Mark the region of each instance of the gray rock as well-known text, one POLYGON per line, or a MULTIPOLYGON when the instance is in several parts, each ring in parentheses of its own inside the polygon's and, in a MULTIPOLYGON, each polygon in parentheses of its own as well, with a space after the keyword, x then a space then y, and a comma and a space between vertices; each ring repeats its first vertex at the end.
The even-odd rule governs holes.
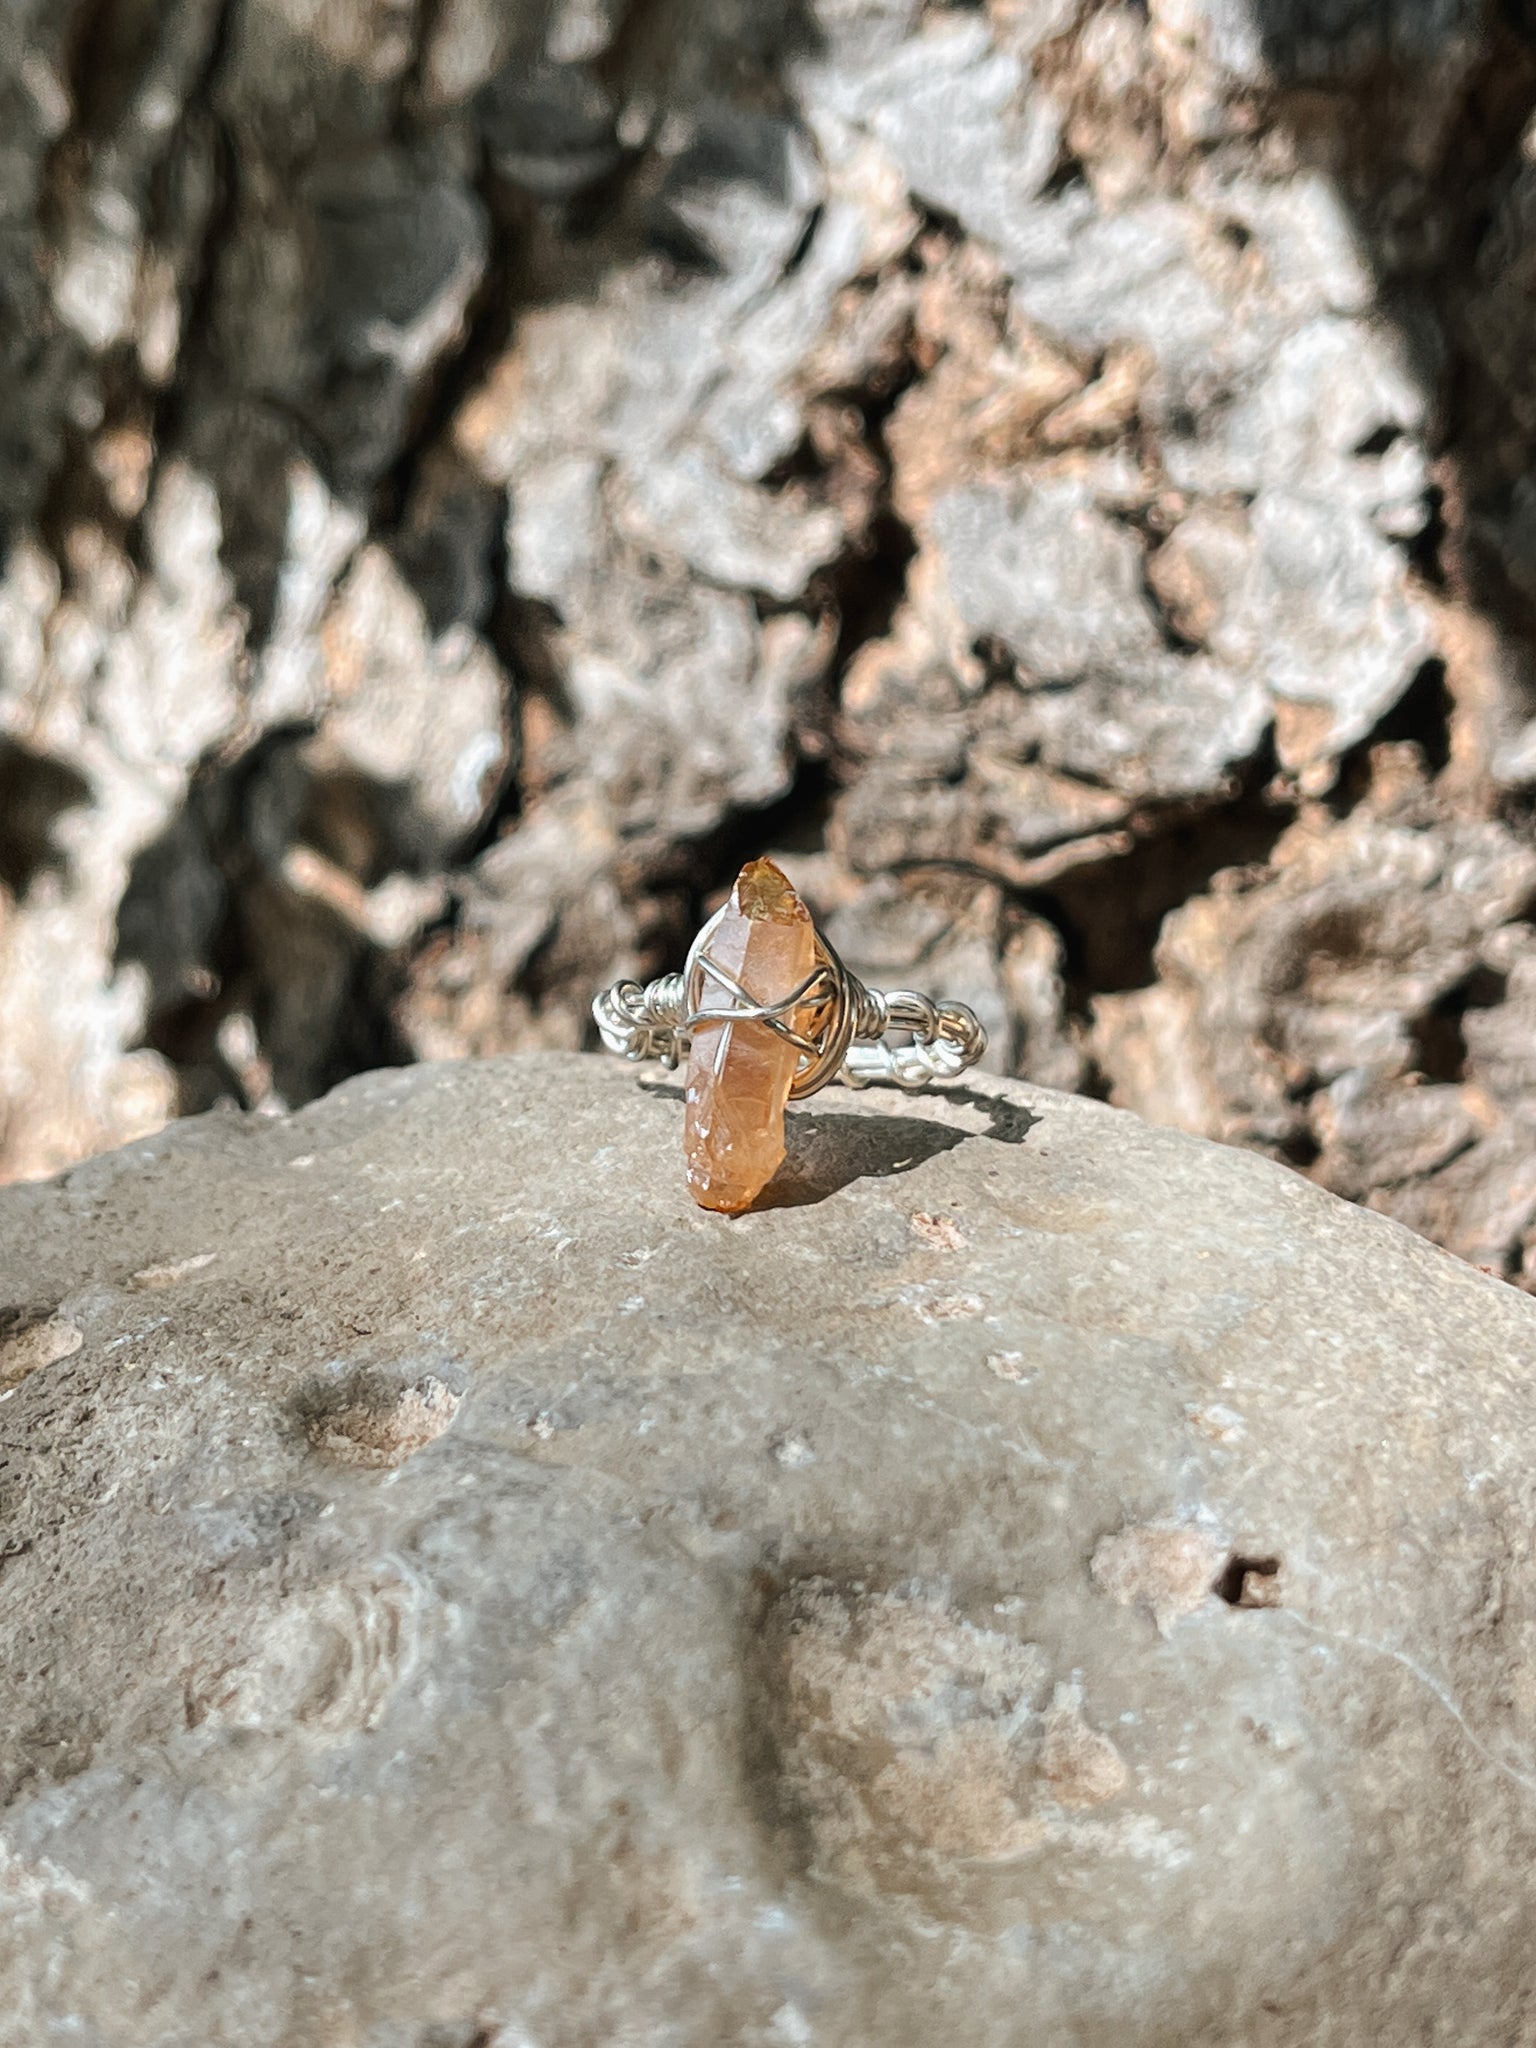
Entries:
POLYGON ((616 523, 634 545, 679 556, 704 579, 736 588, 760 591, 785 603, 801 596, 815 570, 835 558, 843 541, 842 521, 831 507, 797 506, 780 495, 769 495, 725 475, 698 450, 685 449, 668 465, 647 466, 628 482, 616 510, 616 523))
POLYGON ((1095 674, 1070 693, 1043 692, 1031 706, 1041 739, 1041 756, 1049 764, 1091 783, 1102 779, 1128 795, 1169 798, 1191 796, 1225 787, 1233 766, 1253 755, 1271 720, 1271 709, 1256 681, 1202 658, 1167 655, 1126 676, 1095 674))
POLYGON ((517 593, 553 605, 558 619, 548 635, 574 719, 571 731, 551 752, 550 773, 578 771, 605 796, 616 818, 631 829, 705 831, 733 804, 767 803, 789 786, 788 730, 795 693, 816 682, 829 651, 803 613, 788 612, 762 622, 744 590, 719 587, 690 575, 684 557, 689 548, 715 565, 778 581, 781 569, 762 552, 772 531, 794 535, 804 562, 834 535, 836 519, 800 523, 765 504, 757 517, 723 481, 715 488, 740 516, 739 531, 710 526, 686 506, 680 534, 665 530, 669 492, 658 479, 636 500, 602 489, 602 472, 594 461, 576 457, 530 471, 513 497, 508 539, 509 576, 517 593))
POLYGON ((583 64, 517 62, 485 87, 477 108, 480 127, 497 170, 505 179, 541 197, 567 198, 612 172, 622 159, 612 103, 589 67, 583 64))
POLYGON ((1401 695, 1434 646, 1427 609, 1410 594, 1404 560, 1357 512, 1330 499, 1277 489, 1261 492, 1246 512, 1203 506, 1176 530, 1158 558, 1153 582, 1180 591, 1189 607, 1191 632, 1230 670, 1258 681, 1277 705, 1309 708, 1314 715, 1282 724, 1280 753, 1288 766, 1303 767, 1311 760, 1331 761, 1368 733, 1401 695))
POLYGON ((864 124, 892 156, 912 193, 927 205, 958 218, 969 232, 1006 250, 1018 215, 1036 198, 1056 164, 1060 148, 1060 117, 1053 100, 1033 88, 1017 55, 998 46, 984 20, 954 14, 938 18, 865 71, 844 63, 811 79, 811 95, 864 124))
POLYGON ((1494 757, 1493 771, 1497 780, 1508 787, 1523 788, 1536 785, 1536 719, 1533 719, 1503 744, 1494 757))
POLYGON ((1421 525, 1426 460, 1418 435, 1426 413, 1423 392, 1402 366, 1400 344, 1366 323, 1329 314, 1307 323, 1279 344, 1254 384, 1196 441, 1171 440, 1167 450, 1168 473, 1182 487, 1213 493, 1253 493, 1265 487, 1291 488, 1403 525, 1416 506, 1421 525))
POLYGON ((914 2048, 948 2033, 984 2048, 1069 2036, 1090 2048, 1412 2039, 1451 2025, 1462 2048, 1502 2048, 1536 2025, 1536 1973, 1516 1899, 1536 1850, 1529 1430, 1519 1391, 1536 1361, 1536 1305, 1276 1167, 1075 1099, 992 1081, 925 1098, 826 1095, 795 1112, 783 1204, 731 1223, 694 1210, 682 1186, 676 1087, 591 1061, 550 1057, 367 1076, 291 1120, 204 1119, 0 1199, 0 1369, 9 1380, 0 1713, 0 2041, 10 2044, 528 2041, 563 2048, 601 2038, 914 2048))
POLYGON ((1144 552, 1135 535, 1097 509, 1094 492, 1086 480, 1070 477, 1032 485, 1013 493, 980 487, 956 492, 934 505, 931 522, 958 612, 973 635, 993 635, 1007 642, 1031 677, 1043 683, 1072 682, 1089 673, 1146 663, 1163 652, 1163 639, 1141 585, 1144 552))
POLYGON ((391 794, 412 814, 407 838, 418 864, 440 866, 480 823, 506 772, 509 756, 504 677, 492 656, 466 625, 457 624, 437 638, 428 631, 422 607, 381 548, 371 547, 361 551, 339 591, 323 631, 330 708, 313 751, 315 767, 332 773, 347 769, 391 794))
POLYGON ((1032 693, 1021 726, 1034 732, 1046 766, 1136 795, 1187 795, 1219 786, 1229 768, 1252 754, 1271 716, 1258 676, 1211 661, 1172 654, 1144 592, 1145 549, 1136 535, 1099 512, 1085 480, 1071 477, 1012 494, 984 487, 953 493, 935 505, 931 521, 957 611, 972 634, 997 636, 1017 655, 1028 683, 1062 686, 1032 693))
POLYGON ((1526 1239, 1536 1225, 1536 1182, 1530 1171, 1530 1132, 1536 1121, 1536 1074, 1529 1056, 1532 976, 1529 930, 1521 919, 1536 881, 1536 855, 1496 824, 1452 827, 1414 808, 1411 782, 1406 801, 1369 803, 1335 826, 1313 819, 1292 828, 1278 843, 1270 874, 1232 872, 1165 920, 1157 951, 1158 983, 1098 1001, 1092 1049, 1119 1102, 1186 1129, 1317 1158, 1311 1172, 1326 1184, 1391 1211, 1494 1272, 1523 1276, 1526 1239))
POLYGON ((1127 337, 1148 347, 1171 391, 1183 397, 1201 382, 1230 373, 1250 359, 1252 349, 1219 272, 1233 267, 1209 223, 1188 205, 1152 197, 1115 212, 1099 211, 1088 194, 1075 189, 1055 203, 1042 202, 1019 219, 1002 254, 1013 276, 1015 300, 1024 316, 1076 347, 1093 351, 1127 337), (1200 259, 1201 241, 1209 242, 1204 263, 1200 259))

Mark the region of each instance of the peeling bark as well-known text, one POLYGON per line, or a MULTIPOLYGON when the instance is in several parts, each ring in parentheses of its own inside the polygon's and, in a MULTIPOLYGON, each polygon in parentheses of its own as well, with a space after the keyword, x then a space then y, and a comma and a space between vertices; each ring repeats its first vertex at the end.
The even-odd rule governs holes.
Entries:
POLYGON ((0 20, 0 539, 0 1173, 37 1175, 211 1102, 295 1103, 378 1060, 584 1043, 591 990, 617 974, 669 967, 745 852, 774 851, 860 970, 965 996, 989 1019, 998 1064, 1273 1154, 1515 1280, 1536 1285, 1532 967, 1536 889, 1536 406, 1529 386, 1536 32, 1491 6, 1311 12, 1275 0, 924 7, 916 0, 329 0, 93 0, 53 9, 11 0, 0 20))

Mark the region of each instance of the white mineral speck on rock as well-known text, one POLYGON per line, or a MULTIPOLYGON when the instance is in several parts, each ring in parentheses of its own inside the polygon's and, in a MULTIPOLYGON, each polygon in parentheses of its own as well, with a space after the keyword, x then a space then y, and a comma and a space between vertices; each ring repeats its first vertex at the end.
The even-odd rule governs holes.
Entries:
POLYGON ((772 1456, 780 1466, 791 1469, 805 1466, 814 1461, 815 1453, 809 1442, 801 1435, 791 1434, 777 1439, 772 1447, 772 1456))

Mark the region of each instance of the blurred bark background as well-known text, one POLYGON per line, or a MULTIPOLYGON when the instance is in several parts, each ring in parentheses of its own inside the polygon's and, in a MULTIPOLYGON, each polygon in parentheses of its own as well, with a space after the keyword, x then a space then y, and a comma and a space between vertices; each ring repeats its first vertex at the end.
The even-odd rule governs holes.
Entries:
POLYGON ((1277 1157, 1497 1273, 1536 1288, 1536 34, 1516 0, 990 0, 0 0, 0 1177, 40 1175, 215 1102, 295 1106, 363 1066, 588 1041, 587 1002, 614 975, 662 971, 749 852, 777 852, 861 974, 967 998, 992 1030, 996 1065, 1277 1157))

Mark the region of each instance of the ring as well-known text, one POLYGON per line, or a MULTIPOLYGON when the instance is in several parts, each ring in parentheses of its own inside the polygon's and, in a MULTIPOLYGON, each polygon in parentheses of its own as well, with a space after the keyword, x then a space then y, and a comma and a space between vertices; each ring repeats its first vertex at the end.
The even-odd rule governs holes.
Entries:
POLYGON ((733 1214, 749 1208, 784 1160, 784 1108, 837 1080, 856 1088, 883 1081, 911 1090, 959 1077, 986 1050, 986 1032, 970 1007, 907 990, 868 990, 845 966, 780 868, 761 858, 744 866, 727 902, 692 942, 683 970, 649 982, 621 980, 594 998, 592 1010, 605 1049, 632 1061, 656 1060, 673 1069, 687 1053, 685 1146, 689 1189, 700 1206, 733 1214), (891 1031, 910 1034, 910 1043, 896 1046, 884 1042, 891 1031))

